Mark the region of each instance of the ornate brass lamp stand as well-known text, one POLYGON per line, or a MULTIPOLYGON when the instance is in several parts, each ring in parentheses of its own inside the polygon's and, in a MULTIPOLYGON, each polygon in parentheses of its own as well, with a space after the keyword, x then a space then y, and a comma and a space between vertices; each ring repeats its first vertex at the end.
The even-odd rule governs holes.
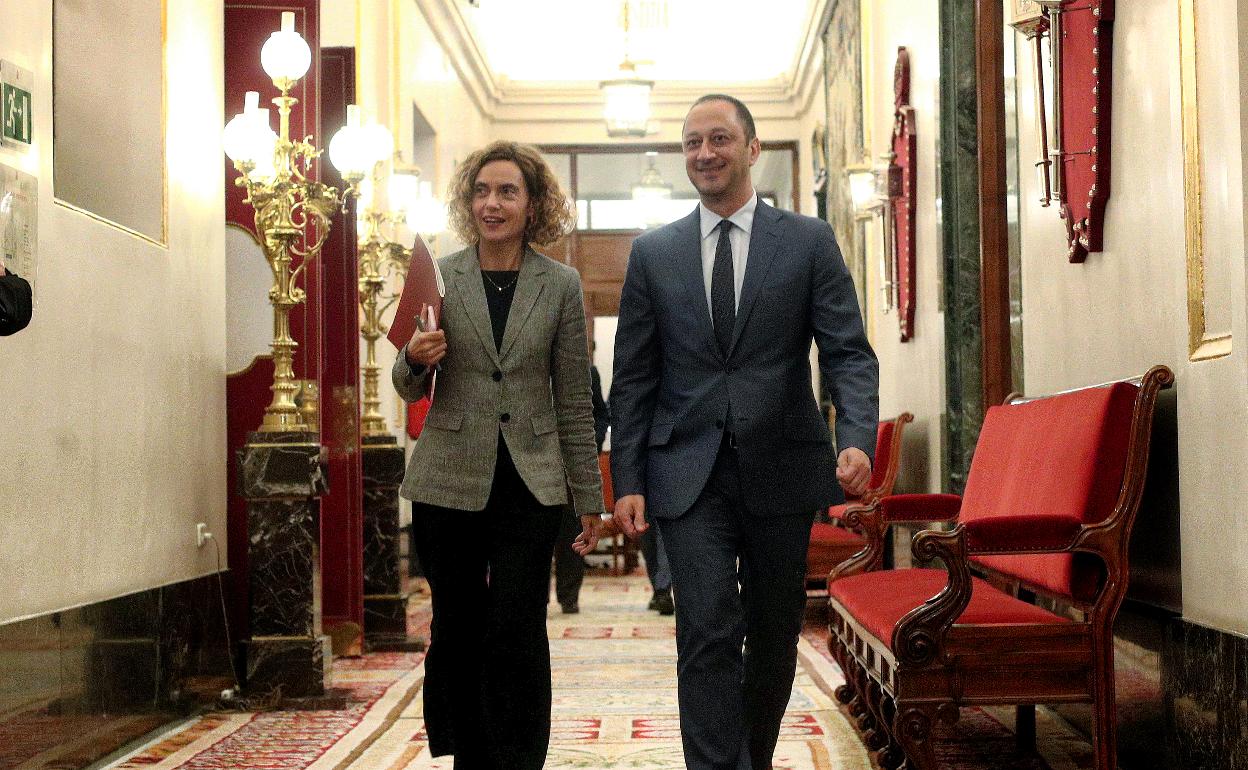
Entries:
MULTIPOLYGON (((307 178, 305 173, 321 154, 309 137, 294 141, 290 136, 290 109, 299 102, 289 93, 308 70, 311 54, 305 40, 294 30, 294 13, 284 12, 281 31, 273 33, 261 52, 262 64, 281 94, 272 100, 279 112, 279 132, 274 134, 268 124, 268 109, 258 109, 258 93, 249 91, 244 112, 231 120, 225 131, 225 150, 241 174, 235 183, 246 190, 246 202, 253 207, 256 232, 275 281, 269 293, 274 315, 272 348, 275 368, 272 403, 266 408, 260 432, 307 431, 294 399, 300 387, 294 376, 293 361, 297 343, 290 334, 289 312, 307 297, 298 283, 308 264, 316 259, 329 233, 333 210, 354 194, 364 172, 355 164, 336 164, 349 186, 341 193, 335 188, 307 178)), ((347 157, 361 155, 358 150, 347 157)))

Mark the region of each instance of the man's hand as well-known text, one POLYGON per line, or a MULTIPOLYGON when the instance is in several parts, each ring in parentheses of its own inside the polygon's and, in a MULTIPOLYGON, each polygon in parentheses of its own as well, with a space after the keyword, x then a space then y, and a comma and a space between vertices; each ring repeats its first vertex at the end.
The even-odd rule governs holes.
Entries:
POLYGON ((417 331, 411 339, 405 349, 405 354, 409 363, 429 367, 435 366, 445 355, 447 351, 446 333, 440 329, 430 332, 417 331))
POLYGON ((645 532, 649 527, 645 517, 645 496, 639 494, 625 495, 617 500, 614 511, 614 519, 623 533, 630 538, 634 538, 645 532))
POLYGON ((599 514, 587 514, 581 516, 582 532, 577 536, 572 545, 573 550, 582 557, 587 555, 595 549, 600 537, 603 522, 599 514))
POLYGON ((839 454, 836 475, 838 481, 847 495, 855 497, 861 496, 866 490, 871 477, 871 462, 867 456, 862 450, 855 447, 848 447, 839 454))

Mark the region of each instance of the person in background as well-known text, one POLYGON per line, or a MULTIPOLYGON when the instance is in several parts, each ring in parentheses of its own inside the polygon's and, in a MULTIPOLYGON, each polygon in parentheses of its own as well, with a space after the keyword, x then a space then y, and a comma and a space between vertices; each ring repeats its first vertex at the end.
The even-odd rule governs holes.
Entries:
POLYGON ((0 267, 0 336, 8 336, 23 330, 30 322, 33 314, 32 291, 29 283, 21 277, 8 271, 6 267, 0 267))
MULTIPOLYGON (((574 516, 565 516, 556 545, 554 565, 555 594, 564 614, 579 614, 579 594, 584 580, 586 565, 584 557, 573 549, 574 542, 581 531, 574 516)), ((602 452, 610 422, 610 412, 602 393, 601 379, 596 366, 590 363, 592 409, 596 444, 598 453, 602 452)), ((595 345, 590 341, 591 361, 595 345)))
POLYGON ((500 140, 470 154, 457 168, 448 193, 449 220, 466 248, 439 261, 447 285, 439 328, 416 332, 391 370, 395 389, 408 403, 423 398, 427 378, 436 370, 436 394, 412 454, 399 494, 413 501, 413 520, 432 597, 431 645, 425 662, 424 719, 432 756, 454 755, 455 770, 540 770, 545 764, 551 729, 551 671, 546 616, 552 550, 570 502, 582 530, 576 546, 583 554, 596 545, 604 506, 594 436, 586 326, 580 277, 574 269, 540 254, 529 244, 553 243, 571 232, 575 217, 553 173, 536 148, 500 140))
POLYGON ((648 605, 649 610, 657 611, 661 615, 673 615, 675 610, 672 592, 672 577, 670 565, 663 545, 661 533, 656 527, 648 527, 640 534, 640 543, 649 581, 652 587, 652 597, 648 605))

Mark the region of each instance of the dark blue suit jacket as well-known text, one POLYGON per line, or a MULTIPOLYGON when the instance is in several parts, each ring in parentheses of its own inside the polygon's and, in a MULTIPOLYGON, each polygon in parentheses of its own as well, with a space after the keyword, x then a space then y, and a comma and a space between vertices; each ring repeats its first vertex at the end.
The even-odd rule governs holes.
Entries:
POLYGON ((621 298, 610 401, 613 415, 611 464, 614 495, 645 494, 647 514, 677 518, 693 505, 708 479, 721 444, 729 406, 740 459, 746 508, 759 516, 813 511, 844 499, 835 477, 836 451, 813 392, 809 361, 812 338, 818 347, 821 377, 836 409, 837 447, 857 447, 874 456, 878 413, 878 362, 865 336, 855 290, 829 224, 823 221, 770 207, 760 200, 756 209, 732 345, 726 358, 719 350, 707 304, 701 258, 699 212, 635 239, 621 298))

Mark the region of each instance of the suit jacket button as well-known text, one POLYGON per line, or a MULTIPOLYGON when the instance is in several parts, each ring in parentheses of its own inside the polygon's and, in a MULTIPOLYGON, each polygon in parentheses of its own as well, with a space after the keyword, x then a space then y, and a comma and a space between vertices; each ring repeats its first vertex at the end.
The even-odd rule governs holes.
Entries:
POLYGON ((510 421, 511 417, 509 413, 503 413, 500 417, 500 421, 503 423, 507 423, 510 421))
POLYGON ((724 427, 724 423, 723 420, 717 420, 716 419, 715 424, 716 429, 721 429, 721 431, 724 427))
POLYGON ((498 382, 502 380, 503 376, 502 371, 495 370, 492 375, 493 381, 498 382))

